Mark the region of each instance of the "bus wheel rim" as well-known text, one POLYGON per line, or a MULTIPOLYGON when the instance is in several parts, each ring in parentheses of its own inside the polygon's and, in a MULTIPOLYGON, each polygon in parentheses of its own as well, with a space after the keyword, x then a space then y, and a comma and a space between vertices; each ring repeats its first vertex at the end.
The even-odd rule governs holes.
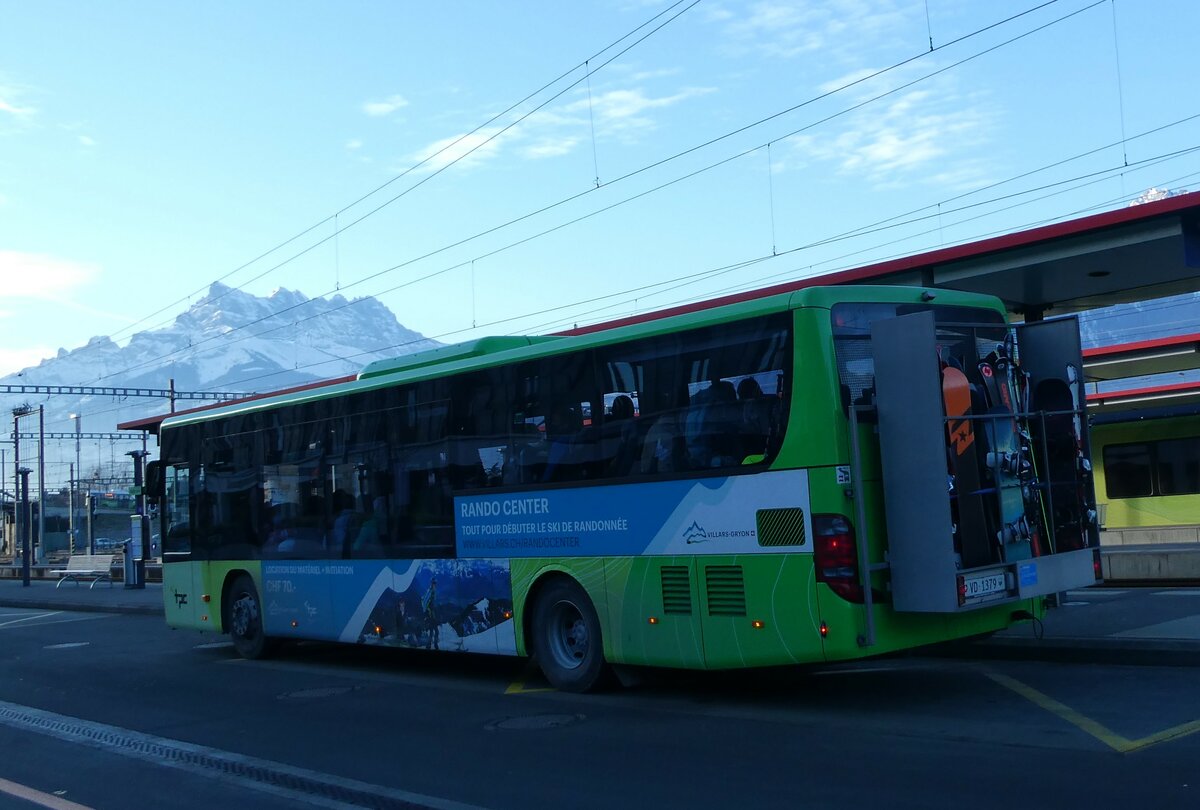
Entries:
POLYGON ((257 617, 257 606, 254 599, 249 594, 244 594, 234 602, 232 610, 232 632, 239 637, 249 637, 257 617))
POLYGON ((583 665, 588 656, 590 645, 590 638, 586 622, 577 606, 567 601, 560 601, 553 606, 550 618, 550 633, 549 644, 550 652, 556 664, 566 669, 575 669, 583 665))

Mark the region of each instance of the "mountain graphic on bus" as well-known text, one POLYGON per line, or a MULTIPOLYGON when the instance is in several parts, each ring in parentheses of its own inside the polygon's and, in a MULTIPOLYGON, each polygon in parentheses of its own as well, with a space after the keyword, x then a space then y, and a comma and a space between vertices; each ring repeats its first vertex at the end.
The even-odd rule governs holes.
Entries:
POLYGON ((389 587, 381 593, 359 635, 360 642, 377 645, 433 649, 493 651, 497 642, 490 638, 498 626, 511 621, 513 607, 507 571, 489 561, 478 561, 439 560, 421 562, 408 587, 400 592, 389 587))
POLYGON ((698 522, 694 521, 684 532, 684 539, 687 544, 706 542, 708 538, 706 531, 698 522))

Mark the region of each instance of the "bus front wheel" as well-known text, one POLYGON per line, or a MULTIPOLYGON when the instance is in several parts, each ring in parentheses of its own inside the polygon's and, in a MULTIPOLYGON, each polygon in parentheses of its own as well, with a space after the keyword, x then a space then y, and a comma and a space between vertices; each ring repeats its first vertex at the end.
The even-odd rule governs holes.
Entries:
POLYGON ((271 651, 270 641, 266 636, 263 629, 261 603, 252 578, 248 575, 242 573, 233 581, 228 592, 228 622, 227 627, 236 651, 245 659, 256 659, 264 657, 271 651))
POLYGON ((541 669, 552 686, 563 691, 586 692, 600 685, 606 673, 600 627, 595 610, 585 591, 574 580, 558 579, 551 583, 539 594, 535 605, 533 619, 534 653, 541 669))

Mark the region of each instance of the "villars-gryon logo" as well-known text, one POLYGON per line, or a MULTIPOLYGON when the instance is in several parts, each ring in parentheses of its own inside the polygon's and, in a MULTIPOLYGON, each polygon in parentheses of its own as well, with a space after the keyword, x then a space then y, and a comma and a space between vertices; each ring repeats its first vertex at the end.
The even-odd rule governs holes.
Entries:
POLYGON ((708 536, 704 528, 694 521, 692 525, 687 528, 683 534, 686 544, 691 544, 705 542, 708 540, 708 536))

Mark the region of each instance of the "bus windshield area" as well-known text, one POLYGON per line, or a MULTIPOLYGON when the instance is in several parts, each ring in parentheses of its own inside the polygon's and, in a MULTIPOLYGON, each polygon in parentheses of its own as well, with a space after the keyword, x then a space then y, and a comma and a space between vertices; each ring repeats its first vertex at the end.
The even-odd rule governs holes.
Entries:
POLYGON ((921 304, 877 303, 842 303, 834 306, 831 312, 832 330, 843 408, 846 412, 851 405, 869 405, 874 399, 874 361, 871 349, 871 325, 874 321, 928 311, 934 312, 940 361, 964 368, 975 369, 980 359, 1006 340, 1007 332, 1003 315, 995 310, 980 308, 921 304), (986 328, 993 323, 996 328, 986 328))

